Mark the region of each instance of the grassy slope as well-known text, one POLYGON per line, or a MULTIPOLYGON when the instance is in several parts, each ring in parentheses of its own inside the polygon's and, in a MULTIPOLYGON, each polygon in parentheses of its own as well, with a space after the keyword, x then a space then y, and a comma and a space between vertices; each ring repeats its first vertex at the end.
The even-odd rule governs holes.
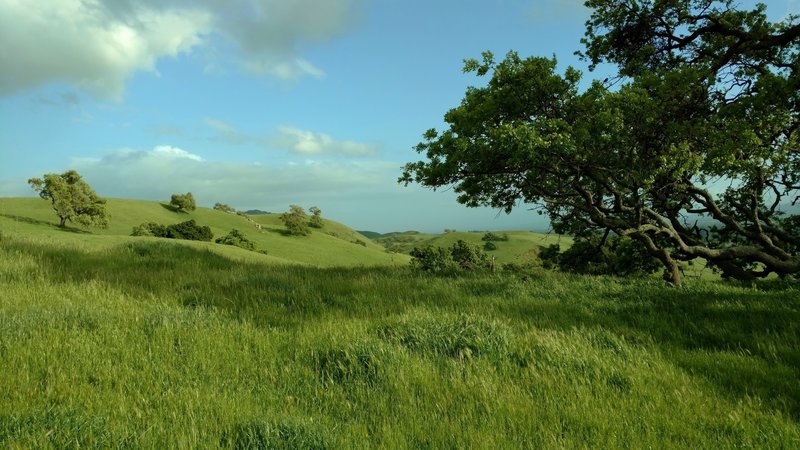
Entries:
MULTIPOLYGON (((688 279, 686 289, 676 290, 654 281, 570 276, 545 271, 522 280, 503 273, 449 278, 422 277, 400 267, 313 268, 320 248, 335 253, 340 264, 351 264, 363 251, 386 257, 377 246, 351 244, 359 235, 333 222, 307 239, 280 235, 275 216, 255 217, 267 229, 261 234, 238 217, 206 209, 180 216, 152 202, 110 200, 113 227, 98 234, 58 230, 46 201, 0 198, 0 448, 68 447, 389 448, 647 448, 796 448, 800 438, 800 296, 796 285, 768 282, 750 288, 688 279), (165 223, 192 218, 213 227, 216 235, 238 227, 271 251, 269 256, 221 245, 125 236, 132 226, 148 219, 165 223), (291 260, 307 265, 274 264, 291 260)), ((453 233, 440 238, 481 238, 453 233)))
POLYGON ((0 447, 271 448, 734 448, 796 448, 800 435, 800 301, 796 286, 771 283, 755 289, 698 281, 679 291, 659 283, 543 273, 524 280, 497 273, 445 279, 418 276, 405 269, 375 268, 331 269, 233 261, 223 255, 166 240, 122 239, 113 246, 88 246, 69 238, 54 246, 53 240, 3 228, 0 250, 0 447))
MULTIPOLYGON (((523 263, 531 253, 549 245, 558 243, 563 250, 569 247, 572 243, 572 238, 553 234, 547 234, 525 231, 511 231, 507 232, 493 232, 498 235, 508 234, 509 241, 499 241, 495 242, 497 249, 486 253, 490 256, 494 256, 499 263, 523 263)), ((449 247, 457 241, 462 240, 482 247, 485 243, 482 238, 486 232, 450 232, 439 235, 427 234, 403 234, 401 239, 406 239, 411 242, 403 242, 399 244, 402 249, 406 253, 416 246, 432 245, 434 246, 449 247)))
POLYGON ((181 242, 182 245, 207 249, 223 254, 253 260, 308 264, 323 267, 347 265, 404 265, 410 260, 407 256, 387 254, 383 249, 342 224, 326 220, 323 228, 306 237, 284 236, 278 215, 252 216, 253 220, 267 225, 260 231, 243 217, 206 208, 200 208, 190 213, 175 213, 158 202, 118 199, 108 199, 108 210, 111 217, 109 228, 85 230, 74 228, 69 233, 58 228, 55 216, 48 201, 36 198, 0 198, 0 229, 39 236, 59 241, 69 240, 92 246, 112 245, 138 238, 129 237, 133 227, 145 222, 168 224, 194 219, 198 224, 210 226, 215 237, 223 236, 233 228, 239 229, 256 244, 256 248, 268 250, 269 257, 256 253, 210 243, 181 242), (352 243, 359 238, 367 243, 366 247, 352 243))

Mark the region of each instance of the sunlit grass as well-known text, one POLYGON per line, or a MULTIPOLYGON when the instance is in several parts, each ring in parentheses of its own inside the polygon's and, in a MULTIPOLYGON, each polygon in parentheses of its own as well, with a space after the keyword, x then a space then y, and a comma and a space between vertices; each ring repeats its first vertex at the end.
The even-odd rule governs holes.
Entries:
POLYGON ((404 268, 319 268, 240 259, 199 246, 162 240, 127 238, 114 243, 38 237, 3 230, 0 249, 0 447, 289 448, 616 448, 678 447, 701 448, 796 448, 800 439, 800 299, 796 285, 776 281, 753 288, 690 279, 680 291, 656 281, 570 276, 542 271, 526 278, 489 274, 449 278, 422 277, 404 268))

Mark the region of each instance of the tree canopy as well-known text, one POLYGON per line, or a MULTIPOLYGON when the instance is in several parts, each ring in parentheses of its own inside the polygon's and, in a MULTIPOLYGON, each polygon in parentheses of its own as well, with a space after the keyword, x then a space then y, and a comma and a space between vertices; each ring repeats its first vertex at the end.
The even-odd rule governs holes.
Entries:
POLYGON ((174 207, 176 211, 181 212, 195 211, 196 205, 195 200, 191 192, 187 192, 186 194, 173 194, 171 197, 170 205, 174 207))
POLYGON ((800 75, 800 28, 792 17, 778 24, 767 21, 763 5, 751 11, 738 11, 731 0, 589 0, 585 3, 594 10, 588 22, 583 56, 593 64, 615 63, 620 71, 614 80, 595 81, 584 91, 579 90, 580 73, 571 67, 557 74, 555 58, 522 58, 512 51, 500 63, 487 51, 481 60, 466 60, 464 70, 481 76, 492 74, 486 86, 468 88, 460 105, 445 114, 446 131, 429 130, 416 148, 427 160, 407 164, 400 181, 435 188, 452 186, 466 206, 491 206, 510 211, 522 203, 537 205, 550 219, 555 230, 584 236, 601 231, 634 238, 665 266, 665 278, 680 285, 678 261, 703 258, 726 275, 740 279, 800 273, 800 218, 797 207, 800 196, 800 75))
POLYGON ((308 211, 312 214, 310 218, 309 226, 315 228, 323 228, 323 223, 321 215, 321 209, 313 205, 308 211))
POLYGON ((284 224, 289 235, 304 236, 308 235, 312 232, 309 228, 309 219, 303 208, 297 205, 290 205, 290 210, 280 215, 280 219, 284 224))
POLYGON ((41 198, 50 200, 53 208, 60 220, 59 227, 65 227, 68 221, 77 223, 83 226, 92 226, 103 228, 108 227, 108 214, 106 208, 106 201, 98 196, 85 180, 75 170, 70 170, 62 174, 46 174, 41 178, 32 178, 27 181, 41 198))

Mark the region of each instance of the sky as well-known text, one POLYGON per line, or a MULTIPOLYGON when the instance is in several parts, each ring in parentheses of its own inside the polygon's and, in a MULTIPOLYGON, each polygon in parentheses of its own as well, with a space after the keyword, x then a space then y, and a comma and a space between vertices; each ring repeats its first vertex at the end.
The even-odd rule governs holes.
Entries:
MULTIPOLYGON (((167 201, 172 193, 192 192, 201 207, 221 202, 242 210, 287 211, 289 204, 321 208, 323 216, 360 230, 441 232, 445 228, 463 230, 548 230, 547 220, 522 203, 511 215, 489 208, 467 208, 457 203, 453 192, 397 184, 403 165, 421 158, 413 149, 428 128, 444 129, 443 114, 458 105, 468 86, 478 86, 487 81, 462 72, 463 60, 490 50, 500 57, 511 49, 523 56, 557 56, 561 71, 569 65, 584 71, 585 81, 605 77, 604 68, 592 74, 576 56, 589 12, 575 0, 0 0, 0 179, 0 197, 34 196, 26 179, 76 169, 102 197, 167 201)), ((773 21, 800 11, 800 0, 768 0, 768 13, 773 21)), ((743 8, 754 2, 741 0, 743 8)))

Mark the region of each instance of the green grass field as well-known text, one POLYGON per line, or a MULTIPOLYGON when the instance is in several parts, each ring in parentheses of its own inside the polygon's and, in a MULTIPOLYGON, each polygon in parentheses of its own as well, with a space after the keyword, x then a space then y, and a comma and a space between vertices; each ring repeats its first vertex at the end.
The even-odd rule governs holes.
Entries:
POLYGON ((796 283, 771 280, 752 287, 691 279, 679 290, 654 280, 571 276, 545 270, 523 279, 502 273, 439 278, 412 273, 402 255, 389 255, 378 246, 352 244, 358 236, 341 224, 326 223, 326 228, 306 239, 282 236, 274 216, 256 217, 265 230, 247 229, 242 218, 206 209, 181 217, 152 202, 110 200, 112 228, 100 232, 60 231, 46 202, 35 199, 0 199, 0 447, 5 448, 704 448, 798 448, 800 442, 800 294, 796 283), (131 227, 148 220, 166 223, 188 217, 213 227, 216 236, 238 227, 270 252, 266 255, 214 244, 128 237, 131 227))

